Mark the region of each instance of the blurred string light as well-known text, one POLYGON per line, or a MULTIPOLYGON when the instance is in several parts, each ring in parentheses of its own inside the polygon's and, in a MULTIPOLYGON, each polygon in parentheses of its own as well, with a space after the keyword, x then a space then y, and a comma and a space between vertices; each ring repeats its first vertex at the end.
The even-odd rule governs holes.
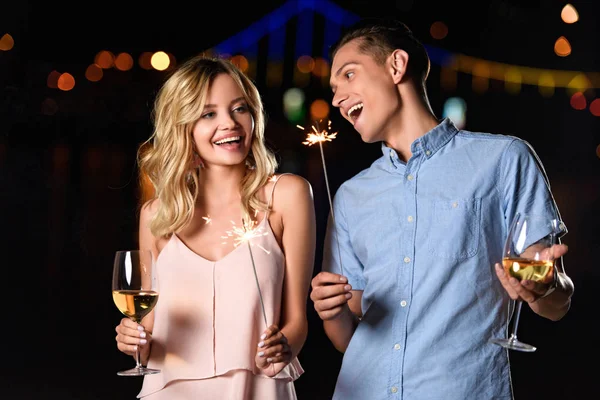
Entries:
MULTIPOLYGON (((537 86, 542 96, 552 96, 557 88, 566 88, 569 96, 576 92, 600 87, 600 73, 536 68, 500 63, 452 52, 426 44, 432 65, 436 64, 441 67, 441 82, 444 89, 456 89, 457 73, 471 74, 473 78, 473 89, 481 93, 489 89, 489 80, 494 79, 505 83, 505 91, 518 95, 523 85, 537 86)), ((326 0, 318 1, 290 1, 244 30, 237 33, 209 50, 218 54, 245 53, 246 49, 267 35, 272 35, 280 31, 282 26, 294 17, 307 21, 311 21, 306 12, 319 13, 324 17, 327 30, 339 35, 339 28, 348 25, 361 18, 326 0)), ((329 61, 325 56, 321 58, 313 58, 314 65, 310 64, 313 76, 320 77, 323 85, 327 85, 327 77, 330 71, 329 61)), ((298 87, 306 86, 308 78, 299 65, 300 59, 305 63, 307 54, 297 56, 298 61, 294 73, 294 84, 298 87)), ((443 21, 437 21, 429 28, 433 38, 444 38, 448 33, 448 28, 443 21)), ((571 46, 566 39, 557 44, 559 53, 564 55, 571 52, 571 46)), ((566 7, 564 20, 573 21, 572 13, 577 13, 573 6, 566 7)), ((323 40, 324 48, 331 44, 331 40, 323 40)), ((280 66, 274 65, 274 71, 280 73, 280 66)), ((272 68, 269 64, 267 71, 272 68)), ((315 24, 307 23, 311 27, 315 24)))
POLYGON ((14 46, 14 40, 12 36, 10 34, 6 33, 0 39, 0 50, 3 51, 7 51, 11 50, 14 46))
MULTIPOLYGON (((303 87, 309 83, 311 75, 320 78, 322 85, 327 85, 330 71, 330 65, 326 50, 334 37, 338 36, 341 28, 358 21, 360 17, 327 0, 290 1, 245 29, 205 52, 209 54, 231 55, 236 53, 236 61, 240 61, 240 66, 255 64, 255 60, 246 58, 248 54, 257 54, 256 45, 265 35, 278 36, 278 39, 271 39, 270 48, 281 49, 281 37, 289 20, 296 17, 306 23, 297 29, 313 28, 314 13, 318 13, 325 17, 326 38, 323 42, 324 56, 313 58, 301 49, 295 49, 297 62, 294 72, 294 84, 298 87, 303 87)), ((426 45, 432 64, 440 65, 442 86, 446 89, 456 88, 456 73, 463 73, 473 75, 473 89, 478 92, 489 90, 489 79, 504 81, 505 91, 515 94, 520 92, 522 85, 538 86, 540 93, 545 96, 552 96, 557 88, 566 88, 569 96, 579 92, 586 93, 589 89, 600 88, 600 73, 575 71, 552 70, 500 63, 452 52, 432 46, 426 45)), ((137 61, 141 68, 148 70, 154 69, 162 71, 174 68, 176 61, 172 54, 161 51, 141 53, 137 61)), ((101 75, 96 68, 106 69, 114 67, 118 57, 109 51, 99 52, 94 61, 95 66, 88 67, 91 79, 101 80, 101 75)), ((267 67, 267 80, 273 85, 280 84, 284 66, 279 62, 267 67)), ((441 39, 447 36, 448 28, 443 21, 435 21, 429 29, 433 38, 441 39)), ((561 17, 565 23, 575 23, 579 17, 576 9, 568 3, 562 10, 561 17)), ((566 38, 562 37, 555 42, 555 51, 562 56, 570 54, 571 46, 566 38)), ((4 35, 0 41, 0 48, 4 49, 13 45, 12 37, 4 35)), ((123 55, 123 66, 116 68, 125 70, 133 66, 131 57, 123 55)), ((312 36, 305 32, 304 38, 312 36)))
POLYGON ((578 21, 579 17, 578 13, 574 6, 570 4, 566 4, 563 8, 561 12, 561 18, 565 23, 570 24, 574 23, 578 21))
POLYGON ((463 129, 466 124, 466 104, 465 100, 459 97, 449 97, 445 102, 443 108, 443 117, 448 118, 455 124, 458 129, 463 129))

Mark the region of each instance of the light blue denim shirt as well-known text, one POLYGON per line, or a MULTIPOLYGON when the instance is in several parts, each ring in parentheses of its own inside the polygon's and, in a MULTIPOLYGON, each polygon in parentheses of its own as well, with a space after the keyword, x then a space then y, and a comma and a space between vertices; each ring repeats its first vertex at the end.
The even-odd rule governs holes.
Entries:
POLYGON ((363 290, 362 304, 363 316, 344 355, 333 400, 368 400, 391 399, 419 400, 512 399, 508 351, 487 341, 494 337, 506 337, 509 298, 495 275, 493 263, 501 261, 503 245, 511 221, 516 212, 536 211, 559 217, 543 168, 531 147, 521 139, 505 135, 459 131, 449 119, 444 119, 440 124, 411 145, 412 156, 407 163, 400 161, 395 151, 383 145, 383 155, 368 168, 342 184, 335 195, 333 206, 335 225, 328 225, 323 260, 323 270, 346 274, 354 290, 363 290))

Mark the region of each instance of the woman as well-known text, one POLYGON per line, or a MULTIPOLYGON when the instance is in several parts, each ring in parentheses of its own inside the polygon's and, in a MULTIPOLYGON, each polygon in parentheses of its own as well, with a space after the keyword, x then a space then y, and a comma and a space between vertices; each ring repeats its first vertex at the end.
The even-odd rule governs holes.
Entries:
POLYGON ((157 306, 139 325, 124 317, 116 328, 118 350, 133 356, 139 345, 142 363, 161 370, 160 374, 146 375, 138 397, 150 400, 182 398, 207 399, 296 399, 294 381, 304 372, 297 358, 307 336, 306 302, 314 263, 316 234, 314 205, 311 186, 305 179, 293 174, 275 174, 277 160, 264 144, 265 118, 260 94, 251 80, 227 60, 196 56, 180 66, 159 91, 154 108, 155 128, 152 136, 140 149, 139 164, 141 173, 151 182, 154 194, 141 208, 139 231, 140 248, 151 248, 156 258, 160 297, 157 306), (253 228, 252 239, 243 240, 242 234, 253 228))

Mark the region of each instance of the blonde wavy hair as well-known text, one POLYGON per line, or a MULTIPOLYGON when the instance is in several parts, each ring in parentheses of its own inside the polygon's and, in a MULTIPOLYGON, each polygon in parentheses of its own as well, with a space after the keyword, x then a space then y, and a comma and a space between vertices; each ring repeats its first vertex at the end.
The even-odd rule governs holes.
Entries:
POLYGON ((158 207, 151 220, 150 229, 155 237, 168 236, 186 226, 193 219, 195 205, 198 194, 199 175, 203 170, 194 167, 194 144, 192 131, 203 110, 210 85, 219 74, 228 74, 239 86, 247 102, 254 121, 254 129, 251 146, 246 162, 248 168, 240 186, 242 212, 246 222, 253 217, 257 211, 266 211, 267 205, 258 198, 258 192, 275 172, 278 165, 274 155, 265 145, 265 112, 259 91, 251 80, 228 59, 198 55, 184 62, 168 79, 160 89, 155 100, 153 114, 154 130, 150 138, 140 145, 137 159, 142 187, 145 181, 151 185, 151 193, 142 198, 142 204, 153 199, 159 199, 158 207))

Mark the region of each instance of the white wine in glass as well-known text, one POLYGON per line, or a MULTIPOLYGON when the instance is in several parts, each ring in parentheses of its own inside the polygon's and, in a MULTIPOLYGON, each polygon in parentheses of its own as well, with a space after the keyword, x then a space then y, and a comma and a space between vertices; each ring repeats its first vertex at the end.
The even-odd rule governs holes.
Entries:
MULTIPOLYGON (((148 250, 131 250, 127 251, 116 251, 113 268, 112 291, 113 301, 121 313, 139 324, 147 314, 152 311, 158 300, 158 293, 153 254, 148 250)), ((139 347, 135 356, 136 366, 130 369, 117 372, 121 376, 141 376, 160 372, 160 370, 150 369, 141 365, 139 347)))
MULTIPOLYGON (((527 280, 536 282, 549 283, 554 279, 555 270, 554 265, 555 261, 552 251, 552 246, 558 243, 558 239, 563 232, 564 226, 560 220, 541 215, 517 213, 511 225, 504 248, 502 263, 504 270, 509 277, 513 277, 520 281, 527 280)), ((511 335, 507 338, 495 338, 490 341, 508 349, 526 352, 536 352, 536 347, 520 341, 517 337, 517 331, 522 305, 522 300, 517 300, 515 314, 513 318, 511 335)))

